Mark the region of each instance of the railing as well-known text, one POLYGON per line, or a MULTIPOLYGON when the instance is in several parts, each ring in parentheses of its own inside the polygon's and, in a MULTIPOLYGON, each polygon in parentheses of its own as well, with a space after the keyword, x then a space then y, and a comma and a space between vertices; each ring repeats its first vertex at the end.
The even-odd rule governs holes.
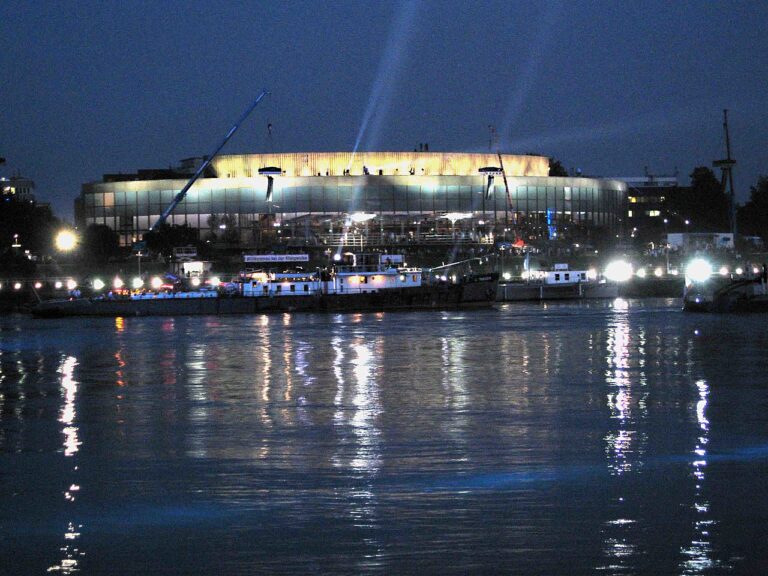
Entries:
POLYGON ((322 244, 335 247, 346 246, 362 248, 368 246, 411 245, 417 244, 424 245, 449 245, 462 244, 467 245, 472 244, 491 245, 494 241, 493 237, 474 234, 464 232, 453 234, 421 233, 412 235, 371 233, 367 234, 351 233, 332 233, 318 234, 317 237, 322 244))

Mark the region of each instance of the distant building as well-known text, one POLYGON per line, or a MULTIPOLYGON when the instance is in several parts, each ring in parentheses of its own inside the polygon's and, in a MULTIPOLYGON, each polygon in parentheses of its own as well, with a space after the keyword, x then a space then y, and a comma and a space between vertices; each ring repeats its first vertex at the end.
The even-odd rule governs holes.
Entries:
POLYGON ((0 195, 7 201, 30 202, 35 203, 35 198, 34 191, 36 187, 33 180, 19 176, 13 176, 9 178, 0 178, 0 195))
POLYGON ((647 169, 644 176, 630 177, 620 177, 614 178, 627 184, 626 224, 626 231, 628 235, 642 242, 662 242, 666 233, 665 218, 669 224, 671 215, 669 211, 669 199, 680 190, 678 175, 656 175, 649 173, 647 169))
MULTIPOLYGON (((168 220, 169 224, 186 224, 201 231, 201 238, 227 238, 245 247, 276 239, 297 245, 350 245, 404 243, 433 243, 457 238, 489 243, 507 236, 519 235, 528 238, 567 238, 577 232, 614 235, 620 231, 625 208, 626 185, 619 181, 576 177, 548 177, 549 158, 530 155, 502 155, 508 190, 501 175, 497 154, 415 152, 340 152, 224 155, 216 157, 206 173, 191 189, 168 220)), ((134 174, 108 174, 99 182, 85 183, 74 207, 78 225, 105 224, 118 232, 122 245, 130 245, 149 229, 202 162, 200 158, 184 160, 178 168, 139 171, 134 174)))
POLYGON ((734 242, 734 234, 723 232, 718 233, 714 232, 705 232, 703 233, 669 233, 667 236, 667 242, 671 249, 683 249, 687 251, 725 249, 732 249, 735 247, 734 242))

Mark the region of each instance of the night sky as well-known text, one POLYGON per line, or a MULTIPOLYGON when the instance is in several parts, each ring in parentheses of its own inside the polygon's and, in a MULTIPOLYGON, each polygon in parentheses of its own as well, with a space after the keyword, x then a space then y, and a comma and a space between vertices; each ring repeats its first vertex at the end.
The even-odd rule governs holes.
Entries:
POLYGON ((36 180, 38 200, 51 202, 57 214, 70 219, 82 183, 99 179, 103 173, 174 165, 182 158, 209 153, 263 87, 271 92, 223 153, 352 150, 359 140, 359 150, 411 150, 426 141, 431 151, 488 151, 490 124, 497 128, 503 152, 538 153, 558 158, 565 166, 598 176, 638 176, 647 168, 658 175, 678 171, 684 183, 693 168, 725 156, 721 109, 729 108, 737 192, 743 202, 760 174, 768 174, 768 2, 532 2, 451 0, 420 2, 118 2, 100 1, 55 2, 0 2, 0 155, 8 160, 0 175, 21 174, 36 180))

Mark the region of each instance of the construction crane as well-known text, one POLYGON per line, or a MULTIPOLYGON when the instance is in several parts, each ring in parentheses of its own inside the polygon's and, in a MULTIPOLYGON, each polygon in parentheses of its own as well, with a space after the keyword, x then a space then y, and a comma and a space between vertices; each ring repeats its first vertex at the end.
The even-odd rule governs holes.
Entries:
MULTIPOLYGON (((513 221, 517 222, 514 214, 512 201, 508 183, 503 163, 502 155, 500 151, 498 133, 493 125, 489 125, 490 136, 489 143, 489 149, 493 149, 495 143, 496 152, 499 162, 499 170, 502 176, 505 188, 507 204, 507 213, 512 210, 513 221)), ((492 180, 489 180, 488 192, 490 193, 492 180)), ((508 225, 508 221, 504 224, 508 225)))
POLYGON ((722 173, 721 180, 721 188, 724 193, 727 185, 729 188, 728 196, 729 198, 729 215, 730 231, 735 239, 737 231, 735 195, 733 181, 733 166, 737 163, 731 156, 731 152, 728 122, 728 109, 723 109, 724 121, 723 125, 724 129, 727 157, 724 159, 713 161, 713 167, 720 168, 722 173))
MULTIPOLYGON (((227 143, 239 127, 268 93, 264 89, 231 128, 223 140, 213 152, 201 165, 181 190, 177 193, 172 201, 149 230, 151 232, 156 231, 164 224, 168 217, 176 207, 184 198, 191 187, 205 171, 217 155, 227 143)), ((139 246, 140 250, 145 246, 139 246)))

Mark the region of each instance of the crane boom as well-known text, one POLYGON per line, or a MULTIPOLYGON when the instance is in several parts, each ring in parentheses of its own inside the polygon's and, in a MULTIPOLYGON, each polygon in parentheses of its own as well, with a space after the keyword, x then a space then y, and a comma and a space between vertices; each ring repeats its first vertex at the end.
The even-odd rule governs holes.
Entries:
POLYGON ((223 140, 209 157, 203 163, 180 191, 175 196, 173 200, 148 231, 155 231, 161 226, 176 207, 184 198, 191 187, 196 181, 201 176, 239 127, 268 93, 265 89, 247 109, 231 128, 223 140))
POLYGON ((505 188, 507 201, 508 210, 512 210, 513 207, 507 179, 500 150, 497 150, 497 154, 505 188))

